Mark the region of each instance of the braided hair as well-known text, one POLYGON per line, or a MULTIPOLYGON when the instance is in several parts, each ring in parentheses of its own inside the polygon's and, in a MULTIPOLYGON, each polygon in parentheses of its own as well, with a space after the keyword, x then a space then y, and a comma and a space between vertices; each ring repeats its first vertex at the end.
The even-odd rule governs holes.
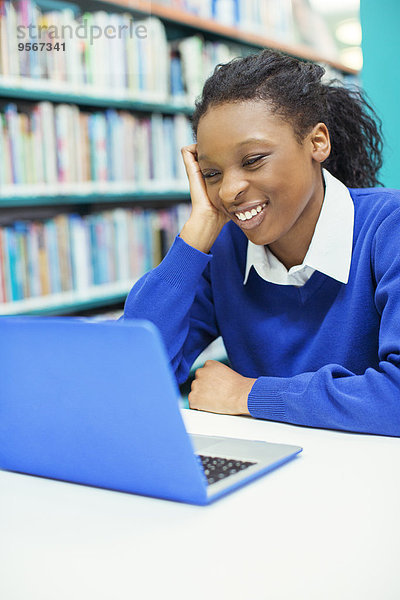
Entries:
POLYGON ((195 101, 195 109, 191 119, 192 129, 196 140, 198 126, 200 119, 210 107, 232 102, 258 100, 267 102, 271 111, 291 123, 299 144, 317 123, 322 122, 328 127, 331 143, 331 152, 328 158, 324 161, 323 166, 348 187, 373 187, 381 184, 377 178, 377 174, 382 165, 382 142, 381 121, 367 100, 365 94, 357 86, 353 89, 346 87, 336 78, 324 84, 321 80, 326 71, 322 66, 308 61, 303 61, 278 51, 266 49, 256 54, 236 58, 225 64, 217 64, 213 73, 205 82, 201 96, 195 101))

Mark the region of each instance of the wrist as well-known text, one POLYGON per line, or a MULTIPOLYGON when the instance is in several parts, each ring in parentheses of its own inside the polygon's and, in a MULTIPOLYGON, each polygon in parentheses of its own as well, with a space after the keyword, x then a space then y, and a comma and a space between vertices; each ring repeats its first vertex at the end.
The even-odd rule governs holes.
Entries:
POLYGON ((222 225, 208 218, 204 219, 190 217, 183 227, 179 235, 187 244, 206 254, 208 253, 218 236, 222 228, 222 225))
POLYGON ((254 378, 244 378, 245 382, 243 386, 242 392, 240 396, 238 410, 237 414, 244 415, 250 415, 248 407, 248 397, 254 384, 258 380, 254 378))

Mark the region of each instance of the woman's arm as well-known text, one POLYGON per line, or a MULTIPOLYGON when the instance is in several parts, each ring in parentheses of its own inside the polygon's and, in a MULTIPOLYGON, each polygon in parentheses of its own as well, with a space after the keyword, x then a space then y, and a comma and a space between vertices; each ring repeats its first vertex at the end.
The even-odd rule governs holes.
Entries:
POLYGON ((140 279, 133 287, 126 300, 123 319, 138 318, 150 320, 159 328, 174 371, 179 384, 186 380, 192 363, 204 348, 219 335, 213 303, 211 287, 208 274, 208 263, 212 258, 212 254, 205 254, 188 245, 178 235, 167 255, 159 265, 140 279))
POLYGON ((386 218, 377 229, 371 251, 371 266, 376 281, 375 302, 376 309, 380 317, 378 368, 369 368, 361 375, 356 375, 340 365, 330 363, 313 373, 304 373, 288 378, 260 377, 253 386, 248 398, 248 407, 251 414, 256 417, 281 420, 306 425, 342 429, 361 432, 400 436, 400 254, 398 248, 398 233, 400 229, 400 208, 386 218))
POLYGON ((290 377, 259 377, 254 380, 226 370, 216 373, 214 368, 202 369, 189 397, 189 403, 191 407, 214 412, 223 412, 229 395, 235 400, 231 411, 236 414, 245 414, 245 408, 254 417, 310 426, 386 435, 400 436, 400 256, 396 232, 400 231, 400 209, 384 220, 377 230, 371 253, 371 264, 376 282, 375 305, 380 318, 378 368, 368 368, 362 375, 357 375, 338 364, 328 364, 314 372, 306 372, 290 377), (215 380, 219 379, 218 394, 212 391, 213 387, 210 378, 215 380), (233 388, 240 390, 241 397, 235 396, 232 392, 233 388))
POLYGON ((326 365, 314 373, 305 373, 289 378, 261 377, 256 380, 248 397, 248 410, 253 417, 282 421, 309 426, 387 435, 400 436, 400 370, 398 365, 388 361, 382 361, 379 370, 369 369, 362 375, 355 375, 339 365, 326 365))
POLYGON ((291 377, 260 377, 256 379, 244 377, 223 364, 213 361, 207 361, 203 367, 197 370, 188 398, 190 407, 195 409, 224 414, 249 414, 257 418, 315 427, 344 430, 356 432, 400 436, 400 359, 398 354, 381 363, 379 370, 370 368, 362 375, 356 375, 338 365, 327 365, 315 372, 304 373, 291 377))
POLYGON ((124 310, 124 319, 141 318, 150 320, 158 327, 164 340, 171 363, 179 383, 185 381, 194 360, 207 345, 219 335, 214 309, 208 264, 213 257, 209 252, 227 219, 210 203, 197 159, 196 143, 181 149, 189 182, 192 206, 191 214, 163 261, 155 268, 144 276, 134 285, 127 298, 124 310))

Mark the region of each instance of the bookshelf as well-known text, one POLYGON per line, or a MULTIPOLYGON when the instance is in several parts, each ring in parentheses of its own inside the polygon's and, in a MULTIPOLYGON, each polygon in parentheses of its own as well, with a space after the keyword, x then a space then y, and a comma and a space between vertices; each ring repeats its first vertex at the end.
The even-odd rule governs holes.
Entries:
MULTIPOLYGON (((179 147, 191 142, 189 121, 194 99, 201 89, 201 84, 217 63, 267 47, 279 49, 294 56, 323 63, 330 73, 351 82, 359 75, 331 57, 292 38, 288 41, 279 31, 277 35, 266 34, 247 19, 242 27, 220 14, 219 21, 209 17, 213 2, 191 2, 201 14, 192 14, 176 6, 178 1, 150 2, 142 0, 124 0, 112 1, 76 0, 72 3, 56 0, 0 0, 0 112, 3 116, 3 128, 0 132, 0 151, 4 156, 11 143, 7 127, 26 132, 12 150, 18 169, 13 164, 0 169, 0 230, 7 230, 6 238, 0 234, 0 284, 3 277, 3 290, 0 294, 0 314, 67 314, 97 308, 103 310, 122 301, 140 273, 113 281, 92 283, 89 276, 83 289, 54 289, 44 286, 46 292, 32 297, 19 297, 31 293, 29 283, 33 268, 27 257, 30 239, 23 227, 14 235, 13 225, 25 219, 35 221, 35 209, 48 208, 49 214, 37 218, 50 222, 62 209, 65 216, 76 213, 88 218, 109 210, 133 210, 138 207, 156 214, 166 206, 179 207, 185 202, 188 210, 190 198, 179 147), (23 50, 16 61, 4 17, 11 4, 13 25, 38 17, 33 11, 39 6, 40 17, 66 24, 77 23, 80 15, 92 24, 125 23, 145 24, 153 36, 148 57, 143 58, 144 44, 125 39, 117 46, 99 46, 94 53, 87 39, 79 42, 85 47, 78 63, 84 65, 83 76, 71 59, 60 54, 44 58, 23 50), (131 163, 144 154, 149 160, 128 176, 120 171, 124 156, 114 132, 125 134, 129 126, 133 137, 141 140, 131 157, 131 163), (86 173, 80 172, 79 145, 67 144, 72 132, 78 130, 86 135, 82 161, 86 160, 86 173), (32 143, 31 134, 41 112, 51 113, 52 125, 44 119, 36 141, 42 142, 44 158, 40 156, 40 143, 32 143), (43 172, 41 181, 32 181, 32 165, 27 164, 26 155, 34 156, 43 172), (124 79, 119 71, 111 77, 111 65, 118 65, 117 57, 124 57, 127 75, 124 79), (9 236, 17 247, 12 258, 5 261, 9 236), (8 281, 8 292, 4 280, 19 277, 19 290, 8 281), (56 131, 52 138, 40 134, 52 128, 56 131), (101 166, 92 164, 92 155, 100 156, 101 166), (173 140, 172 145, 163 148, 163 142, 173 140), (49 166, 45 161, 53 155, 53 163, 49 166), (147 68, 141 71, 140 56, 147 68), (128 63, 132 55, 140 62, 128 63), (7 34, 9 47, 4 46, 7 34), (10 60, 6 65, 6 50, 10 60)), ((182 209, 169 232, 169 241, 179 230, 183 216, 182 209)), ((255 7, 259 0, 235 1, 248 9, 251 3, 255 7)), ((163 258, 160 253, 156 259, 142 266, 146 271, 163 258)), ((48 271, 56 269, 53 258, 48 258, 48 271)), ((74 274, 69 281, 70 286, 81 276, 74 274)), ((69 247, 70 261, 77 250, 69 247)), ((50 236, 49 247, 55 248, 55 240, 50 236)), ((76 45, 71 47, 71 56, 78 52, 76 45)), ((124 252, 119 245, 119 258, 124 252)), ((145 247, 140 252, 153 252, 145 247)))
POLYGON ((225 24, 187 12, 181 9, 159 3, 142 0, 119 0, 115 2, 105 2, 101 0, 101 4, 109 6, 114 5, 128 9, 134 13, 142 15, 151 14, 174 26, 189 33, 201 32, 211 39, 216 39, 239 43, 255 49, 269 48, 279 50, 296 57, 323 63, 342 73, 357 75, 358 72, 327 56, 301 43, 287 43, 269 36, 258 34, 225 24))

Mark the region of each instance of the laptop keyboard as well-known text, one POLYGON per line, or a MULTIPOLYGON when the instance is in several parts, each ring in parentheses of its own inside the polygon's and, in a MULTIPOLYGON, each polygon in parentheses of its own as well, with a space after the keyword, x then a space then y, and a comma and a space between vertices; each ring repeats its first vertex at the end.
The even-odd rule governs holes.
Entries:
POLYGON ((199 461, 203 468, 209 485, 213 484, 226 478, 257 463, 254 462, 244 461, 219 457, 197 455, 199 461))

